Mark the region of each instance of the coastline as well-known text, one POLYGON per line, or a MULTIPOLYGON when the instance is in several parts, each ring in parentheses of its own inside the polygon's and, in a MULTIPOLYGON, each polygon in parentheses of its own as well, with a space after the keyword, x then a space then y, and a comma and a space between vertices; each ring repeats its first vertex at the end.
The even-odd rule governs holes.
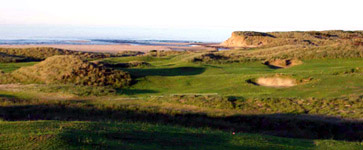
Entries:
MULTIPOLYGON (((194 46, 183 46, 183 44, 179 43, 177 43, 181 45, 177 46, 165 46, 143 45, 137 45, 123 44, 101 45, 77 45, 55 44, 45 44, 23 45, 0 45, 0 48, 24 48, 45 47, 50 47, 69 50, 77 51, 90 52, 103 52, 116 53, 124 51, 138 51, 147 52, 153 50, 161 50, 168 51, 172 50, 179 51, 194 51, 209 50, 213 50, 216 48, 206 46, 206 44, 198 44, 194 46)), ((171 43, 174 44, 176 43, 171 43)))

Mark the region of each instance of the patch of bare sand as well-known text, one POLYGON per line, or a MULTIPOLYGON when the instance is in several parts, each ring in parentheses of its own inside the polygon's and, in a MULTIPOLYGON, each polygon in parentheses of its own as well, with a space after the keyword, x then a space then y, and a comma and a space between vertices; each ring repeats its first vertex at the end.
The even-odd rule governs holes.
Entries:
POLYGON ((20 91, 24 88, 34 87, 33 86, 35 85, 33 84, 24 85, 20 84, 0 84, 0 90, 7 91, 14 91, 12 92, 20 91))
POLYGON ((274 87, 289 87, 296 86, 297 84, 296 80, 291 78, 283 77, 261 77, 256 80, 256 83, 261 86, 274 87))
POLYGON ((0 91, 19 92, 27 92, 27 93, 36 97, 41 100, 72 100, 77 98, 78 97, 70 94, 58 93, 47 93, 31 90, 34 89, 42 87, 40 86, 45 86, 47 85, 29 84, 26 85, 22 84, 0 84, 0 91))

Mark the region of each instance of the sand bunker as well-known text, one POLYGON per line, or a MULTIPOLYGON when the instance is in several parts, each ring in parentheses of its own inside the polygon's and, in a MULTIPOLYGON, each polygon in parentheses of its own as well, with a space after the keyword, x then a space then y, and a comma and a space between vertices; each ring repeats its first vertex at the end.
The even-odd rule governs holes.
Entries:
POLYGON ((286 68, 297 65, 302 64, 303 63, 299 60, 295 59, 275 59, 277 60, 273 60, 265 61, 264 64, 277 69, 278 68, 286 68))
POLYGON ((255 83, 258 85, 262 86, 273 87, 289 87, 296 86, 297 84, 296 80, 291 78, 283 77, 260 77, 262 78, 258 78, 255 83))

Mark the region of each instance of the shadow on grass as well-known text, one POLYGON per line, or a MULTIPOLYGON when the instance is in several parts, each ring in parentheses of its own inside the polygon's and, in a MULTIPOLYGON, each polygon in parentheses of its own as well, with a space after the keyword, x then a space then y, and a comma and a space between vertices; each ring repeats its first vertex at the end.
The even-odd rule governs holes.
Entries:
MULTIPOLYGON (((90 123, 81 129, 71 129, 61 133, 60 136, 62 140, 74 147, 82 146, 83 148, 96 149, 130 149, 131 146, 134 149, 171 149, 175 150, 196 149, 221 149, 238 150, 242 149, 255 150, 279 150, 282 148, 276 147, 269 147, 259 143, 251 144, 252 143, 240 145, 231 143, 232 137, 228 135, 217 134, 213 133, 183 133, 165 130, 159 131, 145 131, 145 128, 141 131, 134 127, 129 127, 126 129, 119 130, 109 123, 90 123)), ((277 140, 275 141, 268 141, 274 144, 282 145, 288 147, 297 146, 308 149, 315 146, 312 141, 307 141, 287 142, 287 140, 277 140)), ((268 140, 267 138, 262 140, 268 140)))
POLYGON ((280 67, 272 65, 265 65, 271 69, 282 69, 282 67, 280 67))
POLYGON ((0 94, 0 102, 4 102, 11 103, 15 104, 16 103, 28 102, 29 100, 20 99, 12 95, 0 94))
POLYGON ((258 83, 257 84, 255 80, 257 79, 249 79, 245 81, 247 82, 245 83, 251 84, 256 86, 260 86, 258 83))
POLYGON ((133 95, 142 94, 146 94, 157 93, 159 92, 154 90, 140 89, 117 89, 117 94, 133 95))
POLYGON ((285 137, 317 139, 330 139, 352 141, 363 141, 363 121, 346 120, 334 117, 326 117, 310 115, 279 114, 257 115, 240 115, 224 117, 214 117, 201 113, 179 112, 173 112, 173 110, 164 110, 163 108, 155 106, 151 107, 137 107, 129 105, 121 105, 102 108, 91 105, 81 105, 64 102, 60 104, 31 105, 15 106, 0 106, 0 118, 7 121, 28 120, 62 120, 67 121, 71 120, 78 121, 119 121, 123 120, 130 121, 136 121, 177 125, 189 127, 206 127, 230 131, 259 133, 285 137))
POLYGON ((33 57, 27 57, 19 55, 13 55, 1 52, 0 53, 0 62, 9 63, 24 62, 39 61, 41 61, 41 59, 31 58, 33 57))
POLYGON ((0 93, 0 98, 18 98, 12 95, 2 94, 1 94, 0 93))
POLYGON ((177 68, 161 68, 151 69, 133 68, 120 68, 120 69, 128 72, 134 77, 156 76, 180 76, 197 75, 203 73, 205 70, 205 68, 199 67, 179 67, 177 68))

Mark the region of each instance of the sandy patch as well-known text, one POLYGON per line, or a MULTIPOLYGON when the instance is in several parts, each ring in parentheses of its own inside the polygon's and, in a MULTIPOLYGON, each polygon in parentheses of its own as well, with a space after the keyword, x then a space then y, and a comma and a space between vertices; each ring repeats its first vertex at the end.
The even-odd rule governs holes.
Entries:
POLYGON ((297 84, 296 80, 291 78, 283 77, 261 77, 256 80, 256 84, 261 85, 259 86, 276 87, 289 87, 296 86, 297 84))
POLYGON ((0 84, 0 90, 6 91, 10 91, 14 92, 21 91, 25 88, 28 88, 36 86, 35 84, 30 84, 26 85, 20 84, 0 84))

